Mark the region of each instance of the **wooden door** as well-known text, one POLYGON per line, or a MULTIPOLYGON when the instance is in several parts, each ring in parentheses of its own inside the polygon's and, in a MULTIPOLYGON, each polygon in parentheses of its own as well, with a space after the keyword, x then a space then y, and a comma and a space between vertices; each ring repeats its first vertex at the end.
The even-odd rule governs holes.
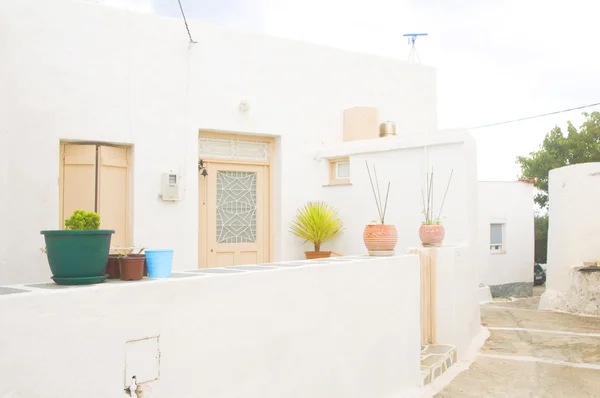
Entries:
POLYGON ((200 207, 199 262, 200 267, 213 267, 261 263, 268 261, 268 228, 269 224, 268 197, 268 166, 261 165, 211 163, 206 165, 208 176, 199 176, 200 190, 200 207))

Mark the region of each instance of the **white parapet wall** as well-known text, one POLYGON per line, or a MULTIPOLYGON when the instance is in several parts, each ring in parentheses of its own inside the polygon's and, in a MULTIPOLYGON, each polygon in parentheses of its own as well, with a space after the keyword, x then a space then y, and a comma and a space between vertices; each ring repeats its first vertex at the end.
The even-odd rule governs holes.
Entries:
POLYGON ((464 358, 475 337, 481 332, 481 326, 479 300, 478 275, 476 263, 468 246, 448 246, 437 249, 436 270, 436 342, 440 344, 450 344, 455 345, 460 359, 464 358))
POLYGON ((419 324, 419 257, 406 255, 386 258, 344 257, 322 261, 281 263, 179 272, 170 279, 133 282, 116 281, 84 287, 67 287, 46 283, 0 287, 0 397, 18 397, 105 398, 122 397, 134 374, 139 382, 157 379, 143 384, 147 398, 250 397, 324 397, 393 397, 408 393, 418 386, 420 349, 419 324))
POLYGON ((564 310, 574 312, 582 312, 586 306, 577 304, 587 301, 596 300, 599 296, 598 292, 587 288, 583 291, 579 291, 584 286, 588 286, 583 280, 589 277, 581 275, 576 267, 583 266, 585 262, 595 262, 600 260, 600 229, 598 225, 600 218, 600 207, 597 202, 600 195, 600 163, 584 163, 551 170, 549 177, 549 201, 548 257, 546 290, 540 300, 540 308, 564 310), (589 293, 586 300, 585 293, 589 293))

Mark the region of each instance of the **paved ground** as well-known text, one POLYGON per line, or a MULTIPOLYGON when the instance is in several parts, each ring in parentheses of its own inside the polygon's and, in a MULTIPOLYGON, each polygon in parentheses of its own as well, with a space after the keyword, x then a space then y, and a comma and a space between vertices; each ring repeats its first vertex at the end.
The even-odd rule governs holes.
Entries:
POLYGON ((600 318, 582 317, 567 314, 536 310, 543 288, 535 287, 534 297, 513 302, 507 301, 499 301, 481 306, 482 324, 490 329, 490 337, 469 369, 461 373, 435 397, 455 398, 470 397, 542 398, 549 397, 600 397, 600 318))

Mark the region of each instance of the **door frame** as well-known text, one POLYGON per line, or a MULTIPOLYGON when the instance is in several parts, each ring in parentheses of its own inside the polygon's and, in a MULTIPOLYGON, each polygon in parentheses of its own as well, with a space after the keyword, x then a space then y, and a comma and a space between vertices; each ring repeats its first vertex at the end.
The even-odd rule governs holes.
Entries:
MULTIPOLYGON (((238 159, 211 157, 202 157, 198 154, 198 160, 202 159, 207 164, 215 163, 218 164, 234 164, 257 166, 262 166, 266 167, 265 176, 266 185, 263 193, 266 201, 265 208, 267 210, 264 215, 267 219, 265 225, 265 235, 264 242, 268 246, 264 251, 266 255, 266 262, 271 262, 274 257, 274 214, 272 205, 274 192, 273 186, 274 182, 274 174, 273 170, 274 160, 275 141, 274 137, 225 132, 220 132, 212 130, 199 129, 198 139, 203 138, 231 139, 235 140, 264 142, 268 143, 269 149, 269 160, 265 161, 238 159)), ((198 244, 198 268, 206 268, 208 264, 207 230, 207 208, 205 198, 202 194, 207 194, 205 186, 205 179, 198 170, 198 234, 197 238, 198 244)))

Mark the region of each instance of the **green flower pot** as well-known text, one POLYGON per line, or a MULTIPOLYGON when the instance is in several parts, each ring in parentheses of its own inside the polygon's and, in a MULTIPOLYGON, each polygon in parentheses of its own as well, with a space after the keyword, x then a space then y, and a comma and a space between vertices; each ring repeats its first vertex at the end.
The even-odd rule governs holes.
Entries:
POLYGON ((45 239, 48 260, 55 283, 60 284, 79 285, 103 282, 107 277, 105 272, 109 254, 111 237, 115 230, 50 230, 41 232, 45 239))

